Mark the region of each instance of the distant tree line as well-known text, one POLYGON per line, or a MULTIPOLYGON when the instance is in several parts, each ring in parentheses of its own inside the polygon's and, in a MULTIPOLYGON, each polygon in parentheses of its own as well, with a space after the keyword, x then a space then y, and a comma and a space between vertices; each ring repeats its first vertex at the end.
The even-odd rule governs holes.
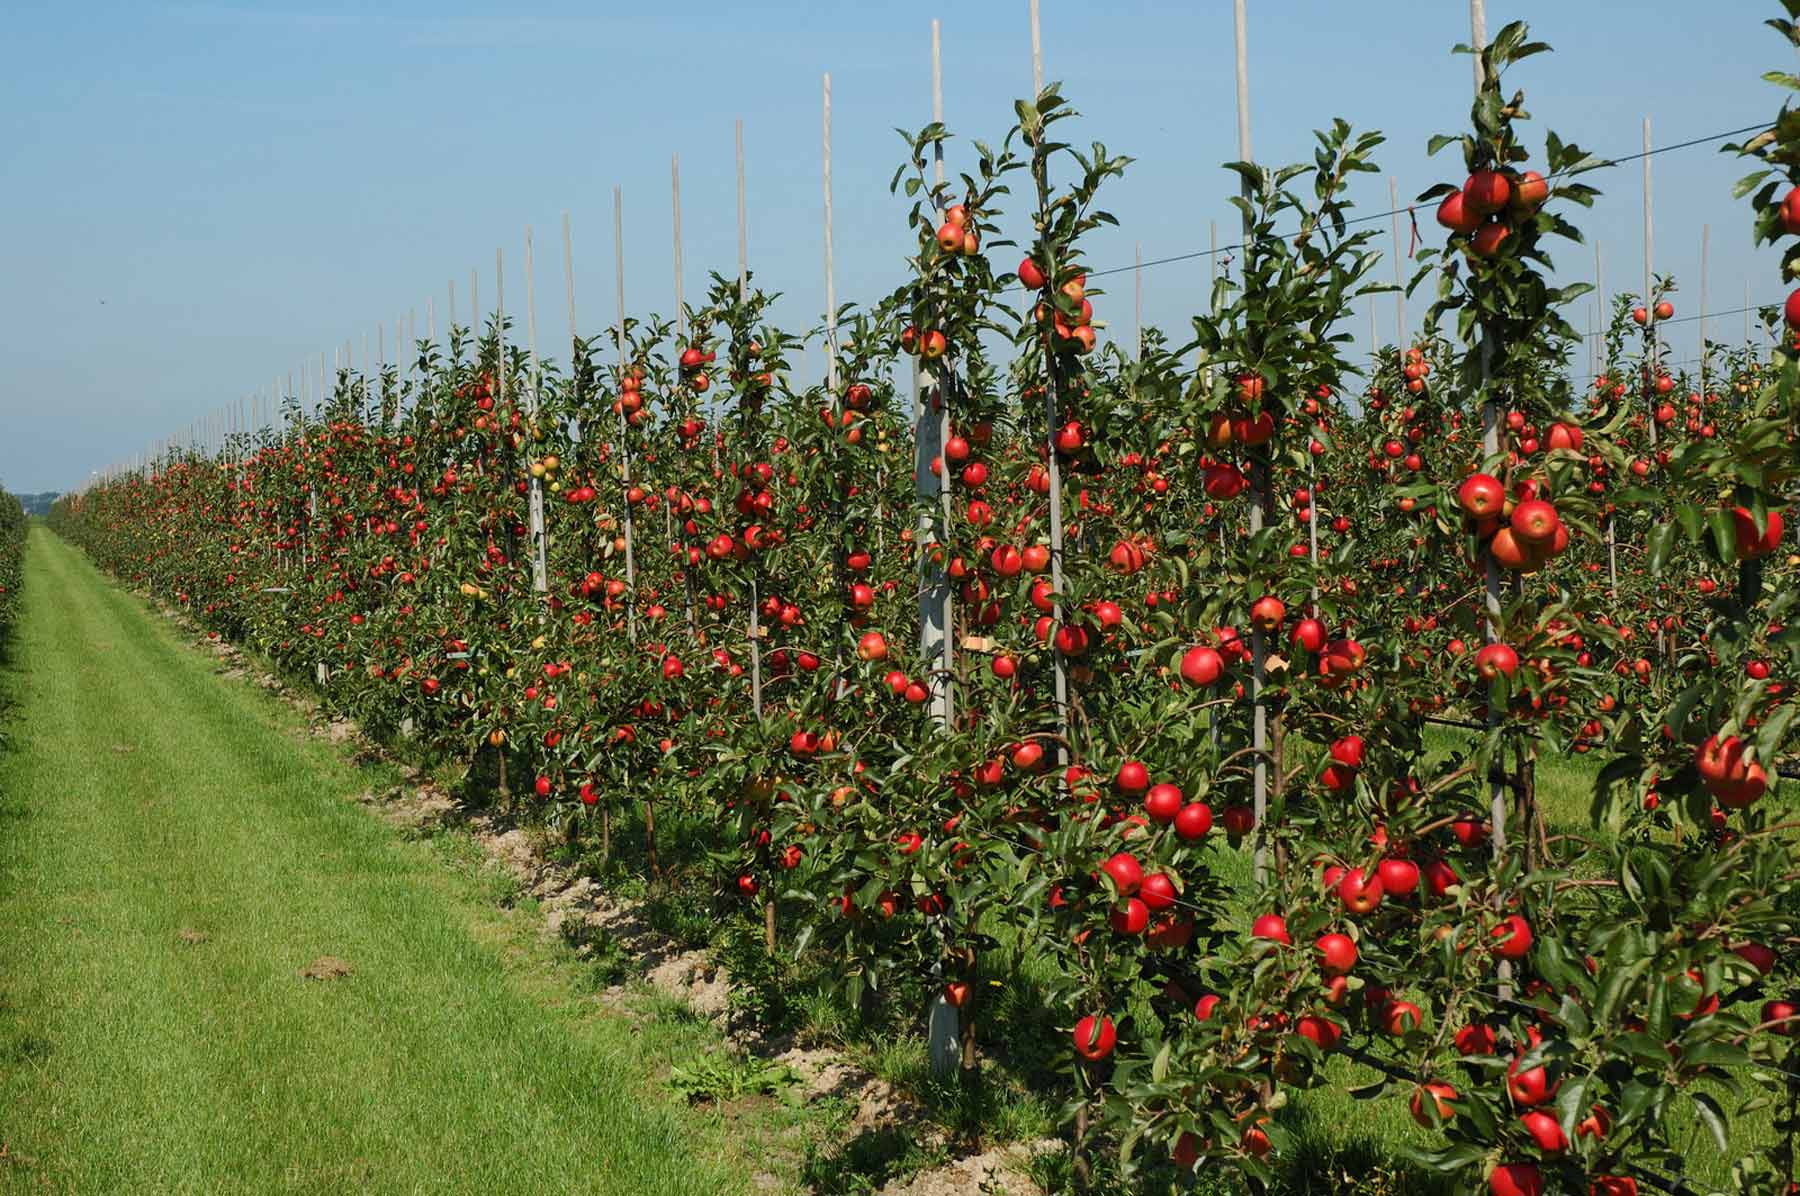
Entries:
POLYGON ((60 492, 48 491, 37 493, 19 493, 14 495, 27 516, 47 517, 51 507, 60 496, 60 492))

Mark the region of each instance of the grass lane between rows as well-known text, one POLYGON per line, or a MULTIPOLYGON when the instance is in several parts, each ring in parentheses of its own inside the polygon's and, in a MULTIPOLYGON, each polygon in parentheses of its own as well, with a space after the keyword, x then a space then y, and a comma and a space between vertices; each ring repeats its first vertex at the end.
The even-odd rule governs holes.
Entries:
POLYGON ((519 963, 530 951, 495 930, 478 869, 445 867, 440 846, 408 840, 346 799, 384 778, 348 764, 327 744, 294 735, 300 720, 247 685, 220 682, 209 660, 41 527, 31 534, 23 618, 0 684, 16 704, 7 715, 11 744, 0 762, 0 1191, 512 1192, 711 1193, 746 1188, 749 1166, 718 1124, 673 1103, 653 1074, 684 1031, 599 1015, 565 982, 519 963), (305 980, 300 972, 324 955, 343 960, 352 971, 339 979, 305 980))

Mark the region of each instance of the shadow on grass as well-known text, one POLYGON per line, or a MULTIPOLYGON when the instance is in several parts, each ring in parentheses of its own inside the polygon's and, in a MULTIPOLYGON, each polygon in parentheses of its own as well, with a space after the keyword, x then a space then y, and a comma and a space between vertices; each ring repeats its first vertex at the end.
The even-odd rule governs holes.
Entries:
POLYGON ((865 1196, 878 1190, 890 1181, 939 1164, 948 1158, 942 1150, 923 1147, 898 1128, 865 1129, 827 1150, 811 1145, 802 1166, 800 1178, 805 1190, 818 1196, 865 1196))

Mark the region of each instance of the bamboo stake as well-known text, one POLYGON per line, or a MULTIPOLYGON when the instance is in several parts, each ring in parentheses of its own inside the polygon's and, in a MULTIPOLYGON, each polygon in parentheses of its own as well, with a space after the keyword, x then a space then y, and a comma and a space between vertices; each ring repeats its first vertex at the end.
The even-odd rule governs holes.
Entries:
MULTIPOLYGON (((630 426, 628 416, 621 403, 620 412, 620 453, 626 501, 624 505, 624 522, 627 595, 627 621, 629 641, 635 644, 637 640, 635 613, 637 597, 636 582, 634 512, 628 495, 632 485, 632 466, 630 444, 630 426)), ((626 339, 622 221, 622 187, 616 185, 613 190, 614 210, 616 298, 617 303, 616 336, 621 385, 630 364, 626 339)))
MULTIPOLYGON (((946 570, 930 561, 931 553, 919 553, 919 652, 929 677, 931 716, 940 730, 948 727, 953 707, 952 592, 946 570)), ((914 413, 915 495, 947 514, 948 488, 943 477, 933 472, 931 462, 940 461, 947 436, 948 413, 939 388, 927 387, 920 356, 913 356, 910 370, 914 413)), ((931 21, 931 109, 933 122, 943 121, 941 22, 931 21)), ((936 539, 933 521, 922 506, 915 531, 916 541, 921 547, 936 539)), ((942 182, 941 149, 937 155, 936 180, 942 182)))
POLYGON ((1706 333, 1708 264, 1710 233, 1710 226, 1703 223, 1700 262, 1698 326, 1700 395, 1704 405, 1707 397, 1708 346, 1706 333))
MULTIPOLYGON (((1660 440, 1656 419, 1656 397, 1655 382, 1659 360, 1659 331, 1654 309, 1655 302, 1652 293, 1653 273, 1653 203, 1650 119, 1647 115, 1643 121, 1643 153, 1642 157, 1644 226, 1643 303, 1645 312, 1644 333, 1645 359, 1645 402, 1647 407, 1649 443, 1654 457, 1660 440)), ((1655 619, 1657 651, 1659 658, 1666 654, 1666 640, 1661 618, 1655 619)))
POLYGON ((562 213, 562 232, 568 328, 573 352, 575 343, 579 340, 575 301, 575 289, 572 260, 572 235, 570 214, 567 210, 562 213))
MULTIPOLYGON (((743 121, 740 117, 735 124, 738 246, 738 295, 740 304, 747 301, 748 284, 747 247, 747 225, 743 121)), ((753 577, 750 584, 749 651, 751 668, 753 712, 760 723, 763 716, 763 693, 760 644, 761 632, 759 607, 760 595, 757 580, 753 577)), ((767 905, 767 937, 770 950, 774 947, 773 903, 767 905)))
MULTIPOLYGON (((1252 632, 1253 802, 1255 829, 1253 872, 1257 885, 1266 882, 1267 850, 1266 825, 1269 777, 1268 756, 1268 707, 1263 695, 1266 679, 1267 637, 1257 628, 1252 632)), ((1253 156, 1251 134, 1247 56, 1247 23, 1245 0, 1233 0, 1236 75, 1238 160, 1249 163, 1253 156)), ((1252 501, 1249 514, 1249 530, 1252 538, 1263 529, 1269 500, 1267 466, 1257 461, 1252 468, 1252 501)), ((1253 225, 1248 211, 1244 212, 1242 224, 1246 256, 1253 225)), ((1247 178, 1242 185, 1242 196, 1249 201, 1250 187, 1247 178)))
POLYGON ((686 340, 686 314, 683 295, 683 272, 679 154, 672 154, 671 161, 672 224, 674 289, 677 341, 678 346, 686 340))
MULTIPOLYGON (((536 345, 535 324, 534 248, 531 225, 526 225, 524 246, 529 367, 530 373, 525 397, 530 436, 536 441, 541 373, 536 345)), ((539 594, 546 594, 548 589, 547 562, 547 532, 544 501, 543 480, 535 470, 530 470, 528 483, 529 527, 532 549, 533 588, 539 594)), ((540 612, 540 617, 547 617, 546 612, 540 612)))
MULTIPOLYGON (((1483 446, 1485 458, 1492 459, 1500 452, 1500 415, 1498 405, 1489 391, 1492 348, 1483 329, 1480 350, 1480 382, 1483 394, 1483 446)), ((1507 859, 1506 804, 1507 787, 1503 779, 1494 775, 1489 782, 1491 859, 1497 869, 1507 859)), ((1486 624, 1484 637, 1489 644, 1497 639, 1502 608, 1499 565, 1490 551, 1484 551, 1486 624)), ((1470 0, 1471 44, 1475 52, 1475 92, 1478 99, 1485 80, 1481 54, 1486 45, 1486 33, 1484 0, 1470 0)), ((1499 989, 1503 998, 1510 998, 1512 990, 1512 969, 1509 961, 1501 960, 1499 967, 1499 989)), ((1489 710, 1490 728, 1498 724, 1499 711, 1489 710)))
MULTIPOLYGON (((683 349, 687 338, 686 312, 683 296, 683 275, 679 154, 671 154, 672 242, 675 308, 676 312, 676 336, 674 350, 678 356, 683 349)), ((684 555, 682 567, 687 624, 691 641, 698 643, 697 608, 697 584, 692 568, 688 566, 684 555)), ((671 523, 670 538, 674 543, 674 531, 671 523)), ((685 533, 680 545, 685 549, 686 541, 685 533)), ((716 452, 717 437, 711 437, 716 452)))
POLYGON ((1396 289, 1396 335, 1395 344, 1397 352, 1403 352, 1407 338, 1402 256, 1400 246, 1399 205, 1397 180, 1390 175, 1390 218, 1396 289))
POLYGON ((1595 248, 1596 301, 1598 316, 1596 323, 1595 352, 1591 363, 1592 367, 1591 372, 1597 377, 1600 371, 1600 364, 1605 361, 1605 339, 1610 320, 1605 292, 1601 245, 1596 239, 1595 248))
POLYGON ((1141 241, 1137 241, 1135 247, 1134 280, 1135 302, 1135 333, 1136 353, 1141 362, 1144 347, 1143 334, 1143 258, 1141 241))

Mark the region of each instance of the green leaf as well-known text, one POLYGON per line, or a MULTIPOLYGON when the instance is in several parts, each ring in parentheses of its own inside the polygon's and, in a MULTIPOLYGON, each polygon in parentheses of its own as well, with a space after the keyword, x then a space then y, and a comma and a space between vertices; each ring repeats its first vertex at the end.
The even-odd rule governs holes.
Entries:
POLYGON ((1675 525, 1666 523, 1658 523, 1651 528, 1646 539, 1646 554, 1648 571, 1654 576, 1661 574, 1668 561, 1674 541, 1676 529, 1675 525))
POLYGON ((1689 1094, 1700 1120, 1711 1134, 1715 1147, 1722 1156, 1729 1151, 1729 1135, 1727 1130, 1725 1114, 1713 1097, 1701 1090, 1690 1090, 1689 1094))
POLYGON ((1712 511, 1708 521, 1718 559, 1722 562, 1729 563, 1735 559, 1736 538, 1733 519, 1729 511, 1719 508, 1712 511))

